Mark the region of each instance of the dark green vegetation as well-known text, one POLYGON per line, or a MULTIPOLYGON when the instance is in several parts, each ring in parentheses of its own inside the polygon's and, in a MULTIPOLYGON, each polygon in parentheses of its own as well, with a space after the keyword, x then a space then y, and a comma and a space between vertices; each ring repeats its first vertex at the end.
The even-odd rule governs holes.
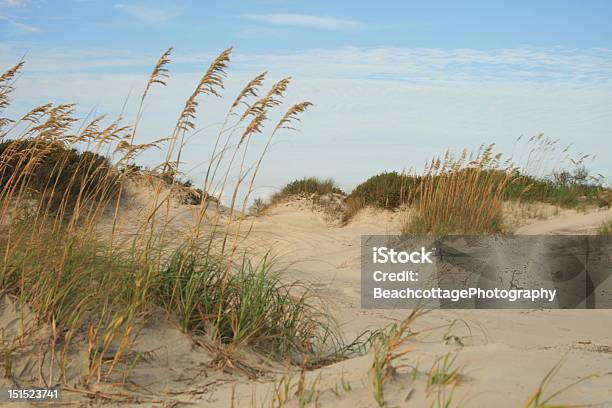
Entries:
POLYGON ((371 177, 353 189, 347 199, 362 202, 364 206, 372 206, 380 208, 395 209, 408 202, 414 196, 414 192, 420 181, 420 177, 397 173, 398 172, 385 172, 371 177))
POLYGON ((346 210, 343 216, 342 222, 346 223, 362 209, 369 206, 386 209, 397 209, 404 204, 410 203, 420 182, 420 177, 413 176, 395 172, 385 172, 369 178, 369 179, 355 187, 346 200, 346 210))
POLYGON ((555 173, 549 177, 545 178, 536 178, 532 176, 517 174, 508 185, 504 188, 504 199, 511 200, 517 200, 525 202, 543 202, 561 206, 567 208, 575 208, 582 205, 595 204, 599 204, 599 197, 603 191, 603 187, 598 179, 588 177, 588 175, 580 176, 583 171, 581 170, 576 172, 577 176, 569 172, 563 172, 555 173))
POLYGON ((311 195, 320 196, 330 194, 338 194, 343 195, 345 194, 337 185, 333 179, 328 179, 322 180, 315 177, 309 177, 290 182, 286 185, 278 192, 271 197, 271 203, 277 203, 283 200, 294 196, 307 195, 311 195))
MULTIPOLYGON (((357 186, 344 200, 341 211, 336 211, 344 225, 363 208, 368 207, 396 210, 404 206, 416 211, 412 219, 404 228, 404 233, 495 233, 504 232, 502 205, 503 201, 540 202, 567 208, 583 208, 596 205, 610 206, 610 192, 602 187, 602 177, 591 177, 584 166, 576 166, 573 172, 564 171, 540 178, 523 174, 506 162, 502 164, 500 160, 501 155, 493 155, 492 145, 481 149, 470 156, 471 160, 466 162, 467 152, 455 160, 449 155, 432 162, 431 166, 421 175, 411 175, 395 172, 385 172, 374 176, 357 186)), ((331 180, 322 181, 315 178, 306 178, 289 183, 271 199, 272 205, 290 196, 306 194, 320 197, 331 192, 341 192, 331 180)))
POLYGON ((27 140, 6 140, 0 143, 0 191, 7 186, 31 198, 35 196, 45 203, 50 211, 60 211, 69 215, 78 206, 95 205, 100 202, 105 202, 117 196, 119 189, 119 173, 105 156, 91 152, 80 152, 74 148, 68 148, 63 143, 44 140, 25 139, 27 140))

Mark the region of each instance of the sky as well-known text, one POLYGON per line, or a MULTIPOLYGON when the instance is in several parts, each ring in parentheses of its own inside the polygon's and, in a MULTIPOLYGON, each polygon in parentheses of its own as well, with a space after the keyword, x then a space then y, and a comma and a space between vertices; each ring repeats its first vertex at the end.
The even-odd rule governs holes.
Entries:
MULTIPOLYGON (((288 103, 306 100, 315 103, 294 132, 283 132, 275 141, 258 178, 256 195, 265 196, 292 179, 308 176, 333 177, 346 190, 380 171, 421 169, 430 158, 449 150, 474 149, 483 143, 495 143, 498 150, 522 161, 526 147, 516 146, 516 139, 542 133, 579 153, 598 155, 590 165, 592 172, 612 176, 612 22, 612 2, 606 1, 344 1, 176 1, 0 0, 0 68, 7 68, 24 57, 27 65, 18 83, 10 113, 16 115, 44 102, 76 102, 83 117, 91 111, 117 116, 129 94, 126 119, 136 111, 137 100, 152 67, 163 50, 174 46, 168 86, 156 88, 149 97, 138 136, 142 142, 169 135, 184 101, 214 56, 229 46, 234 47, 223 98, 204 97, 198 111, 198 129, 185 156, 186 175, 198 183, 226 106, 249 79, 267 69, 270 83, 290 74, 294 79, 286 97, 288 103)), ((157 157, 143 157, 143 161, 153 163, 157 157)), ((261 141, 254 140, 254 149, 261 148, 261 141)))

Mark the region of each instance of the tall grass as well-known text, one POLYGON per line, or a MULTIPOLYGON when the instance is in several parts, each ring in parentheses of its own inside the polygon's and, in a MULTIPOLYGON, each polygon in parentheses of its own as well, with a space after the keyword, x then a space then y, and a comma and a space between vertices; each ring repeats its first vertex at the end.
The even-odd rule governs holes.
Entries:
POLYGON ((413 215, 407 219, 402 232, 406 234, 419 234, 428 233, 437 234, 460 233, 497 233, 503 231, 502 206, 505 188, 512 182, 516 169, 506 162, 501 164, 501 154, 493 154, 493 145, 481 147, 476 153, 470 153, 465 150, 457 159, 448 153, 441 159, 437 158, 428 165, 415 193, 413 215))
MULTIPOLYGON (((105 124, 104 116, 77 121, 74 105, 45 103, 16 119, 0 118, 0 291, 36 313, 39 322, 53 327, 47 350, 59 368, 40 377, 45 384, 68 380, 65 375, 74 347, 87 347, 89 362, 83 381, 106 380, 127 356, 138 330, 155 310, 161 310, 186 332, 196 336, 202 335, 225 350, 224 358, 231 358, 231 350, 248 347, 268 352, 275 358, 301 361, 307 354, 312 361, 328 358, 343 347, 335 325, 306 286, 282 281, 267 257, 257 261, 240 249, 243 218, 232 217, 240 189, 246 189, 243 208, 249 200, 255 178, 274 137, 284 128, 289 128, 311 104, 305 101, 289 107, 269 134, 263 149, 252 157, 249 139, 265 132, 265 122, 273 110, 281 107, 290 77, 276 82, 259 98, 266 74, 257 75, 235 98, 217 134, 201 190, 191 201, 197 205, 193 222, 182 231, 182 244, 177 246, 170 208, 175 192, 184 190, 180 157, 195 129, 200 98, 221 96, 232 49, 224 50, 209 66, 186 101, 170 137, 138 144, 137 129, 145 114, 144 103, 153 86, 166 86, 172 48, 163 53, 147 80, 133 124, 125 125, 121 119, 105 124), (153 187, 143 219, 131 220, 133 234, 121 233, 122 201, 128 194, 131 180, 147 178, 153 187), (165 149, 165 159, 152 172, 142 173, 136 162, 142 153, 154 148, 165 149), (222 191, 232 191, 228 218, 213 212, 208 202, 219 202, 222 191), (234 186, 229 185, 236 159, 240 165, 234 186)), ((0 76, 0 114, 11 104, 10 96, 24 63, 19 63, 0 76)))
POLYGON ((575 157, 570 156, 570 145, 559 152, 558 140, 551 140, 541 134, 530 138, 525 144, 526 154, 514 156, 516 152, 502 163, 500 154, 493 154, 493 145, 483 146, 476 152, 465 151, 457 158, 448 153, 444 157, 432 159, 421 175, 392 172, 384 172, 370 178, 356 187, 346 199, 343 220, 345 224, 364 207, 371 207, 396 210, 404 206, 417 214, 403 227, 405 233, 451 232, 480 233, 502 232, 503 228, 500 207, 500 201, 541 202, 563 207, 578 208, 595 205, 602 207, 610 205, 610 191, 602 187, 605 180, 603 174, 591 175, 588 168, 589 161, 594 160, 594 156, 581 154, 575 157))

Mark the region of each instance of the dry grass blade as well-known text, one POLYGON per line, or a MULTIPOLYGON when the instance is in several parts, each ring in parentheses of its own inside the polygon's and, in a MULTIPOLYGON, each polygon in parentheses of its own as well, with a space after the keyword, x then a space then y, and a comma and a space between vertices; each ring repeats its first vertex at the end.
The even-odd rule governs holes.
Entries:
POLYGON ((579 379, 561 388, 547 396, 544 396, 545 390, 550 384, 553 378, 559 371, 567 355, 567 353, 562 359, 553 366, 543 378, 538 388, 533 393, 523 406, 523 408, 575 408, 589 406, 591 405, 558 404, 551 404, 550 401, 575 386, 585 381, 599 377, 599 374, 593 374, 579 379))
POLYGON ((222 52, 220 55, 215 58, 191 95, 187 100, 178 120, 177 128, 184 131, 194 129, 196 125, 192 122, 195 118, 197 105, 198 105, 197 99, 200 94, 207 94, 216 96, 220 96, 219 90, 224 88, 223 80, 226 75, 227 65, 230 59, 232 48, 230 47, 222 52))
POLYGON ((14 81, 23 67, 26 62, 22 61, 10 68, 0 75, 0 109, 5 108, 9 103, 8 95, 13 89, 12 85, 14 81))
POLYGON ((232 111, 242 103, 247 103, 243 100, 251 96, 254 97, 258 97, 258 89, 262 86, 266 76, 268 72, 263 72, 250 81, 242 90, 232 104, 229 111, 232 111))
POLYGON ((256 116, 267 113, 267 109, 280 105, 285 92, 287 89, 291 81, 291 77, 286 77, 275 83, 264 97, 257 101, 244 112, 240 120, 241 121, 250 116, 256 116))
POLYGON ((169 77, 167 68, 165 67, 171 62, 170 57, 173 49, 174 48, 170 47, 161 55, 156 64, 148 79, 145 89, 143 93, 142 99, 145 99, 152 85, 156 83, 161 85, 166 86, 166 81, 169 77))
POLYGON ((296 121, 300 121, 299 116, 297 116, 304 112, 309 108, 313 106, 312 102, 305 101, 296 104, 289 108, 278 123, 275 129, 279 129, 283 128, 287 129, 296 130, 290 125, 296 121))

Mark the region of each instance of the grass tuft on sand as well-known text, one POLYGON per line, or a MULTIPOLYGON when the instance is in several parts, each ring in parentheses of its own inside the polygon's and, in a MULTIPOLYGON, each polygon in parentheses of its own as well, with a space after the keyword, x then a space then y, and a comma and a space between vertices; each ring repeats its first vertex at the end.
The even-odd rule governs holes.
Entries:
POLYGON ((602 223, 597 230, 598 235, 603 235, 608 236, 612 235, 612 219, 611 221, 607 221, 602 223))

